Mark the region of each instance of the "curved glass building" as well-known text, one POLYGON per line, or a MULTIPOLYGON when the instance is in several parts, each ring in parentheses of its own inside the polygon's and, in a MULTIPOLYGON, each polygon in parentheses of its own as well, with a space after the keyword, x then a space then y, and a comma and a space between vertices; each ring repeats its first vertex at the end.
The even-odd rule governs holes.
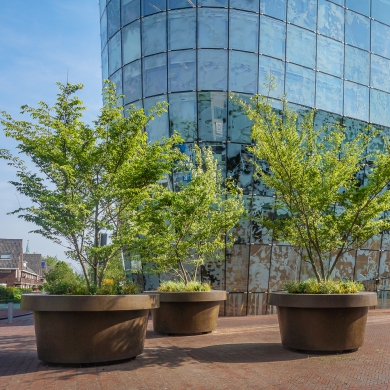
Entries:
MULTIPOLYGON (((272 212, 274 199, 271 191, 253 177, 251 158, 245 147, 251 143, 251 123, 227 96, 231 90, 245 99, 256 93, 266 93, 263 85, 268 74, 276 77, 276 90, 271 92, 277 108, 284 93, 295 109, 303 113, 313 108, 318 109, 315 118, 316 126, 337 120, 342 120, 352 137, 369 123, 375 124, 387 136, 390 132, 390 83, 390 2, 385 0, 112 0, 100 0, 102 56, 102 76, 116 82, 119 92, 125 95, 124 105, 132 104, 147 109, 159 101, 168 101, 168 113, 152 122, 147 129, 150 140, 156 140, 177 130, 186 141, 184 148, 189 154, 194 143, 212 146, 225 176, 234 178, 244 190, 247 207, 252 216, 272 212)), ((224 260, 207 264, 202 271, 202 277, 218 288, 226 288, 230 295, 225 308, 225 315, 263 314, 267 312, 266 299, 267 291, 279 289, 285 280, 308 277, 308 270, 292 247, 274 242, 255 222, 243 221, 234 232, 236 239, 234 247, 227 252, 224 260)), ((339 263, 336 272, 336 277, 353 277, 359 280, 386 276, 390 271, 390 235, 385 233, 374 238, 361 250, 351 252, 339 263)), ((383 148, 382 141, 378 138, 371 148, 383 148)))

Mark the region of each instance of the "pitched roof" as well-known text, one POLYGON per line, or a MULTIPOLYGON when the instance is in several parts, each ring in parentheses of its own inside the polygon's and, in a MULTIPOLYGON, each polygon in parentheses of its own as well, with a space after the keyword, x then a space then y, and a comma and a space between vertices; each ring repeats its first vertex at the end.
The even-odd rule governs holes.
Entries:
POLYGON ((0 268, 16 269, 19 268, 19 262, 20 256, 23 252, 22 243, 22 239, 0 239, 0 268), (6 259, 1 259, 1 255, 10 255, 10 257, 6 259))
POLYGON ((37 254, 33 253, 33 254, 28 253, 24 253, 23 256, 23 262, 25 262, 27 263, 27 267, 37 274, 40 275, 41 265, 42 258, 41 254, 37 254))

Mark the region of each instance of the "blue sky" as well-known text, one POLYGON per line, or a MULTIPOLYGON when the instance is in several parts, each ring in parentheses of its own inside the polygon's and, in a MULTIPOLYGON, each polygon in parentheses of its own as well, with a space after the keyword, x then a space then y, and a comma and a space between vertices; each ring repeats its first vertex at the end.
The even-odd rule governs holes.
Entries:
MULTIPOLYGON (((20 106, 27 104, 36 107, 39 100, 53 105, 57 92, 56 81, 64 82, 68 79, 72 83, 84 83, 84 90, 77 94, 89 109, 85 116, 85 121, 90 122, 97 116, 101 107, 101 70, 100 47, 99 8, 98 0, 1 0, 0 25, 0 110, 5 110, 16 119, 28 119, 20 114, 20 106)), ((35 226, 7 213, 19 207, 19 201, 22 207, 30 205, 28 199, 16 194, 14 187, 7 182, 15 178, 15 172, 0 159, 0 238, 23 238, 25 248, 28 239, 30 251, 47 255, 57 255, 59 259, 65 260, 63 248, 35 234, 28 233, 35 226)), ((15 142, 5 137, 0 124, 0 148, 6 148, 15 153, 15 142)))

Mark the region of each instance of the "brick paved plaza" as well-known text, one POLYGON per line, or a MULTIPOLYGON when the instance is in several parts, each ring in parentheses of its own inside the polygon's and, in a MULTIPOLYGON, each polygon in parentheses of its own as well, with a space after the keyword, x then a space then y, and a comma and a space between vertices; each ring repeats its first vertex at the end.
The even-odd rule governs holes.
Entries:
POLYGON ((99 389, 103 390, 142 389, 240 389, 390 389, 390 310, 376 310, 369 313, 365 345, 356 352, 342 355, 309 355, 286 350, 281 345, 276 315, 252 317, 220 317, 217 330, 211 334, 199 336, 181 337, 168 337, 154 333, 149 323, 144 353, 134 360, 103 366, 71 367, 45 364, 37 359, 32 315, 16 318, 12 324, 8 324, 6 320, 0 320, 0 390, 36 390, 63 389, 70 390, 99 389))

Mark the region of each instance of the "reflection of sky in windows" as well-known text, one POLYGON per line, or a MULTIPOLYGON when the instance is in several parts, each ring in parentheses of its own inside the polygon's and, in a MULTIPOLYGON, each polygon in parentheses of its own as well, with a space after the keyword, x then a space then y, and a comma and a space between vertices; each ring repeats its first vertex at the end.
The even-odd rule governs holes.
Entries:
POLYGON ((366 16, 370 16, 370 0, 357 0, 359 1, 353 0, 346 0, 346 6, 347 8, 360 13, 366 16))
POLYGON ((291 64, 287 64, 286 73, 285 90, 288 100, 294 103, 305 105, 310 107, 314 107, 314 102, 315 82, 314 84, 315 75, 313 70, 308 69, 295 65, 291 64))
POLYGON ((228 10, 222 9, 212 9, 202 8, 198 10, 198 47, 205 48, 228 48, 228 10))
POLYGON ((281 59, 285 58, 286 27, 286 24, 280 21, 261 15, 260 18, 260 53, 264 54, 281 59))
POLYGON ((312 32, 292 25, 288 25, 287 32, 287 50, 286 57, 287 61, 293 62, 293 63, 312 68, 316 67, 315 66, 316 40, 316 35, 312 32), (304 48, 304 50, 297 50, 297 48, 304 48))
POLYGON ((196 48, 196 9, 186 9, 184 10, 180 10, 170 11, 168 14, 168 49, 173 50, 191 48, 196 48))
MULTIPOLYGON (((139 0, 122 0, 122 12, 121 10, 122 25, 125 25, 139 18, 140 16, 140 9, 139 0)), ((104 1, 100 1, 101 4, 104 1)))
POLYGON ((345 46, 345 78, 349 80, 357 82, 362 84, 369 85, 370 61, 370 54, 361 50, 349 46, 345 46))
POLYGON ((260 10, 261 12, 276 18, 278 18, 282 20, 286 20, 286 0, 261 0, 260 3, 260 10))
POLYGON ((327 0, 318 0, 318 32, 325 35, 340 41, 344 41, 344 9, 332 3, 327 0))
POLYGON ((120 66, 121 68, 121 31, 118 31, 111 39, 108 43, 109 68, 108 66, 109 75, 113 74, 120 66))
POLYGON ((375 55, 371 55, 371 86, 377 89, 383 90, 390 93, 390 60, 375 55))
POLYGON ((317 0, 289 0, 288 5, 288 16, 287 18, 288 22, 292 23, 299 26, 313 30, 317 29, 316 28, 317 10, 317 0))
POLYGON ((227 90, 227 50, 198 50, 198 90, 227 90))
POLYGON ((328 75, 321 73, 317 73, 316 88, 316 108, 325 110, 326 111, 330 111, 335 113, 342 114, 343 110, 343 82, 341 79, 328 75))
POLYGON ((258 15, 247 12, 242 11, 230 10, 230 23, 229 27, 230 31, 229 42, 229 46, 231 49, 254 52, 258 52, 258 31, 259 19, 258 15))
POLYGON ((260 66, 259 89, 259 93, 271 96, 271 97, 280 98, 284 95, 284 84, 285 64, 283 61, 268 57, 264 56, 260 56, 260 66), (275 89, 269 89, 271 78, 275 78, 273 82, 275 89))
POLYGON ((137 59, 141 57, 141 41, 140 28, 140 24, 139 20, 134 22, 123 28, 122 33, 122 47, 123 63, 126 64, 137 59))
POLYGON ((317 38, 317 69, 326 73, 328 73, 339 77, 343 77, 344 48, 343 44, 332 39, 319 35, 317 38))
POLYGON ((169 53, 168 72, 168 91, 170 92, 190 90, 196 90, 196 50, 187 50, 185 51, 175 51, 169 53))
POLYGON ((350 45, 355 46, 368 51, 370 50, 370 20, 367 18, 354 12, 347 10, 346 13, 346 34, 345 41, 350 45))
POLYGON ((347 116, 352 117, 366 121, 368 121, 369 117, 369 88, 367 87, 346 81, 345 80, 344 87, 344 115, 347 116))
POLYGON ((196 92, 187 92, 185 93, 173 93, 169 95, 169 113, 171 132, 177 131, 186 142, 190 142, 196 139, 196 127, 197 116, 196 112, 197 106, 197 96, 196 92))
POLYGON ((167 73, 166 54, 160 54, 144 58, 143 63, 143 90, 144 96, 150 96, 164 93, 166 91, 167 79, 167 73))
POLYGON ((254 94, 257 93, 258 65, 258 54, 247 53, 236 51, 229 51, 229 90, 250 93, 254 94))
POLYGON ((142 55, 144 56, 154 54, 161 52, 166 51, 167 42, 166 35, 166 13, 160 13, 155 15, 152 15, 142 20, 142 55))
POLYGON ((390 58, 390 27, 382 24, 372 20, 371 25, 371 49, 374 53, 385 57, 390 58))
MULTIPOLYGON (((148 138, 150 142, 154 142, 159 140, 163 137, 169 137, 168 114, 164 113, 160 116, 155 116, 154 120, 149 121, 146 127, 147 135, 148 133, 148 138)), ((167 101, 167 95, 160 96, 144 99, 144 108, 146 113, 148 113, 149 109, 154 106, 159 102, 167 101)))

